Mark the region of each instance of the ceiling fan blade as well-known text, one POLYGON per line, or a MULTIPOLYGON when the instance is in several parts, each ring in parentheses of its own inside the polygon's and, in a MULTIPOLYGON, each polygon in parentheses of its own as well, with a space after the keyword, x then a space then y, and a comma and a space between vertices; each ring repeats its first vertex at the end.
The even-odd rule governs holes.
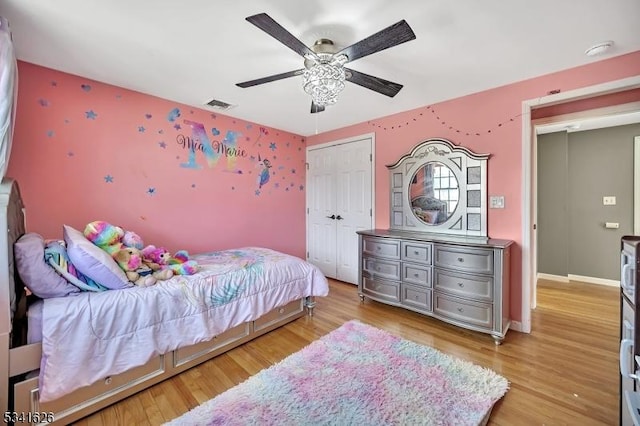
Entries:
POLYGON ((304 69, 298 69, 300 70, 291 71, 279 74, 269 76, 254 80, 247 81, 235 84, 239 87, 245 88, 254 86, 274 81, 291 77, 296 76, 303 74, 304 69))
POLYGON ((314 104, 316 103, 312 101, 311 106, 311 111, 310 111, 312 114, 321 112, 325 110, 325 107, 326 106, 314 104))
POLYGON ((404 19, 342 50, 335 55, 345 54, 350 62, 363 57, 406 42, 416 38, 414 32, 404 19))
POLYGON ((394 97, 401 89, 403 85, 389 81, 383 79, 350 69, 346 68, 345 69, 347 73, 346 80, 390 97, 394 97))
POLYGON ((316 59, 318 55, 274 20, 267 13, 260 13, 246 18, 246 20, 264 31, 297 53, 302 56, 310 55, 316 59))

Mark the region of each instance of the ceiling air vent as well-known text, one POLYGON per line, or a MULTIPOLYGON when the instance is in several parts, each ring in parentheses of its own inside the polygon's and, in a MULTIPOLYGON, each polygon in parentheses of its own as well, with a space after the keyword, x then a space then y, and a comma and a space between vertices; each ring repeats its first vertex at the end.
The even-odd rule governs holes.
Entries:
POLYGON ((216 99, 211 99, 210 101, 206 102, 206 105, 218 110, 227 110, 232 108, 236 106, 216 99))

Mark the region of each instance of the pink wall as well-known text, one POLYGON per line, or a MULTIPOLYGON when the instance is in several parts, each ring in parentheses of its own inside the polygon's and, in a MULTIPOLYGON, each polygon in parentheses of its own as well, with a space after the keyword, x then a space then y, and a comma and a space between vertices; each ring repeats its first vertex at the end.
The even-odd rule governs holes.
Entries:
POLYGON ((252 245, 265 246, 303 257, 305 253, 305 140, 300 136, 221 115, 26 63, 20 61, 18 105, 14 141, 7 175, 18 179, 27 209, 27 228, 48 238, 60 238, 63 223, 82 229, 90 221, 103 219, 139 233, 146 243, 165 246, 172 251, 183 249, 195 252, 252 245), (228 156, 215 150, 189 149, 189 143, 196 144, 207 138, 219 151, 226 147, 228 156), (271 161, 267 174, 260 174, 266 168, 258 159, 271 161))
POLYGON ((522 193, 521 148, 522 140, 521 117, 522 101, 547 95, 549 91, 558 89, 565 91, 637 75, 640 70, 640 51, 580 67, 528 80, 370 121, 309 137, 308 144, 313 145, 374 132, 376 145, 375 177, 376 205, 376 228, 389 228, 389 176, 385 165, 394 163, 419 142, 434 137, 444 138, 477 152, 491 154, 488 164, 488 195, 505 195, 505 209, 490 209, 488 217, 488 233, 490 237, 515 240, 516 244, 512 257, 512 274, 511 311, 514 320, 521 320, 522 275, 522 193))

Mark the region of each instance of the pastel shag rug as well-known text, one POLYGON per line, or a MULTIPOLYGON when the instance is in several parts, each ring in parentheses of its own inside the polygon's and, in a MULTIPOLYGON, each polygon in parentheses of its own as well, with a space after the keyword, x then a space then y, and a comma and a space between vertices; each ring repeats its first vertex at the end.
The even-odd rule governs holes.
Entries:
POLYGON ((483 423, 494 405, 509 389, 508 380, 491 370, 445 354, 431 348, 408 341, 357 321, 350 321, 301 350, 167 424, 172 425, 414 425, 478 425, 483 423))

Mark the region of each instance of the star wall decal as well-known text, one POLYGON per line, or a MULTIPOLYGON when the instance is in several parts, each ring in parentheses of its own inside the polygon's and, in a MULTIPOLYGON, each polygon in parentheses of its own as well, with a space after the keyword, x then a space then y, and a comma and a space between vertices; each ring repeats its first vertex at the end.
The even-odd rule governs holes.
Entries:
POLYGON ((109 174, 104 177, 105 183, 113 183, 114 177, 109 174))
POLYGON ((97 117, 97 113, 92 110, 88 110, 90 111, 86 111, 85 114, 87 119, 95 120, 97 117))

